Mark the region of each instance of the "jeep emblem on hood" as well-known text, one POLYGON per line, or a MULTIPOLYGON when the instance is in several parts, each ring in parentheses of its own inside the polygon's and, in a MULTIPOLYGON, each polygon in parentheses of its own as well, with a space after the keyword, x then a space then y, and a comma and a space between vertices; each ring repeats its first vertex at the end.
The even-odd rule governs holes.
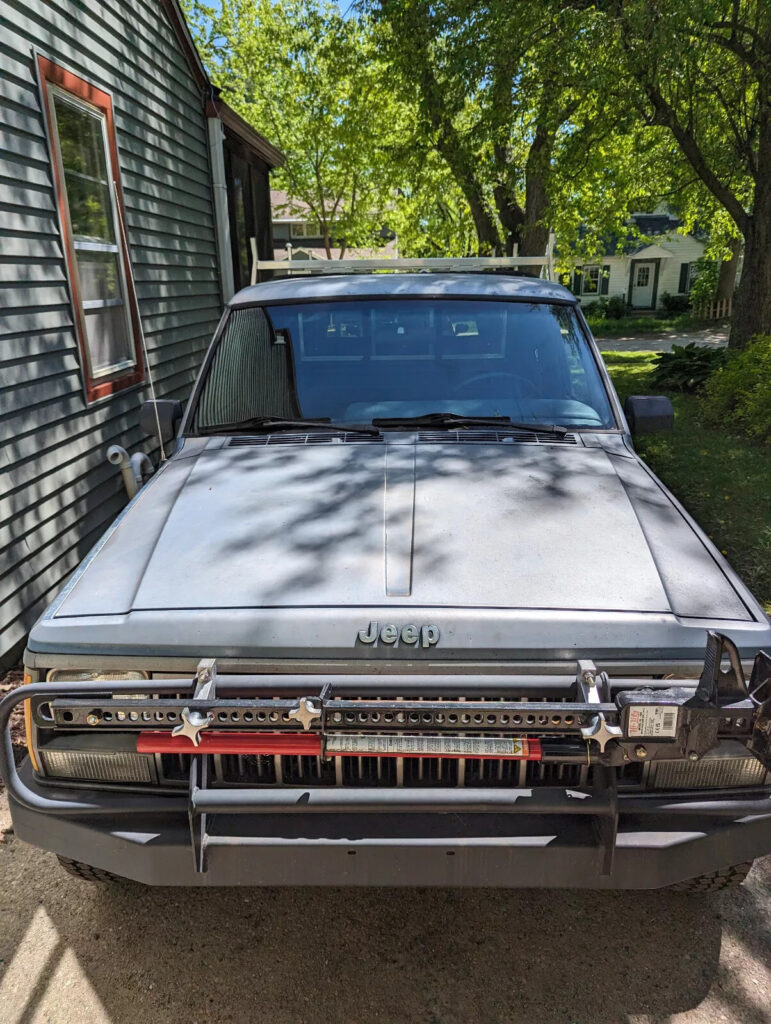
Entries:
POLYGON ((386 624, 379 628, 379 622, 371 621, 367 629, 363 629, 358 632, 358 637, 361 642, 367 644, 375 644, 378 639, 384 644, 393 645, 400 641, 404 644, 415 646, 419 643, 424 648, 430 648, 438 643, 440 636, 439 628, 435 625, 426 625, 420 626, 409 624, 400 627, 393 624, 386 624))

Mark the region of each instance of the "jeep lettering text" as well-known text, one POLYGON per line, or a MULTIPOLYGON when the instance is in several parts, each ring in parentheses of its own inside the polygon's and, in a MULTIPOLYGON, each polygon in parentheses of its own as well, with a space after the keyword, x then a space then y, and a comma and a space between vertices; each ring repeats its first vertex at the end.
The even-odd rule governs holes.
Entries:
POLYGON ((413 624, 408 624, 400 628, 393 624, 385 624, 379 630, 379 622, 371 621, 368 627, 358 632, 358 639, 364 644, 375 644, 379 639, 382 644, 394 645, 399 641, 404 644, 415 646, 419 641, 423 648, 429 648, 436 645, 440 638, 439 628, 435 625, 426 625, 419 627, 413 624))

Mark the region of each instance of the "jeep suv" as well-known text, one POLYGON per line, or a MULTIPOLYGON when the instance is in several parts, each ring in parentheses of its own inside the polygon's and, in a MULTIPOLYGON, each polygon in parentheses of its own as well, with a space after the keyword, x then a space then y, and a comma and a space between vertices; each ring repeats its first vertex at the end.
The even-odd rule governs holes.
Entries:
POLYGON ((147 418, 174 450, 105 534, 31 632, 25 657, 27 684, 1 703, 2 758, 17 835, 57 854, 68 869, 88 878, 126 877, 155 884, 465 885, 623 888, 714 887, 741 881, 753 859, 771 851, 771 631, 766 614, 713 545, 635 452, 631 435, 672 425, 668 400, 633 396, 622 410, 575 298, 559 285, 530 277, 466 273, 391 274, 278 279, 240 291, 226 309, 181 422, 176 402, 156 402, 147 418), (10 712, 25 700, 29 756, 16 773, 6 728, 10 712))

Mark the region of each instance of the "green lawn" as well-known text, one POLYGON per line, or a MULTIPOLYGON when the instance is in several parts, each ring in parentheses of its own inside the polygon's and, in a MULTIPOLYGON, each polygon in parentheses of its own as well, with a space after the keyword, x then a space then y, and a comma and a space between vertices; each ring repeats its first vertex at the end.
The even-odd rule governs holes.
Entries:
POLYGON ((716 330, 726 328, 726 323, 700 320, 687 313, 668 316, 626 316, 620 319, 587 317, 587 321, 594 335, 598 337, 617 337, 630 334, 635 335, 662 335, 689 330, 697 330, 709 327, 716 330))
MULTIPOLYGON (((673 492, 722 551, 767 610, 771 612, 771 448, 704 424, 699 418, 699 399, 693 395, 670 394, 675 408, 675 429, 670 433, 639 438, 636 442, 637 450, 653 470, 673 492)), ((622 402, 628 394, 661 393, 648 379, 656 353, 642 352, 604 352, 604 357, 622 402)))

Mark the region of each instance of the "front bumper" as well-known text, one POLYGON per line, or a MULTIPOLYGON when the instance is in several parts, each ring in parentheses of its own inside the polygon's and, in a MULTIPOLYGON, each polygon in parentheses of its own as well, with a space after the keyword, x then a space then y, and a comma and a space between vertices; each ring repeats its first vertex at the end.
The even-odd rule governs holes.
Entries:
MULTIPOLYGON (((32 683, 0 699, 0 774, 5 778, 16 832, 23 839, 64 856, 152 885, 459 885, 655 889, 771 853, 771 787, 692 792, 633 791, 619 786, 619 773, 638 750, 653 761, 676 754, 687 763, 697 762, 727 734, 737 739, 768 768, 771 733, 771 657, 759 653, 748 690, 737 651, 730 646, 731 672, 721 668, 725 638, 712 634, 701 679, 690 689, 663 682, 625 680, 615 698, 607 675, 596 676, 580 664, 569 702, 544 702, 542 691, 566 686, 565 680, 489 679, 484 687, 504 699, 490 703, 368 699, 351 677, 316 684, 319 694, 285 701, 281 692, 309 686, 305 678, 217 677, 215 665, 203 665, 195 680, 169 679, 32 683), (571 737, 584 740, 577 756, 592 766, 586 785, 546 784, 493 786, 488 775, 446 788, 435 784, 368 786, 284 784, 225 783, 216 770, 216 757, 232 750, 312 752, 308 760, 330 762, 348 753, 360 761, 374 749, 382 756, 419 757, 430 754, 456 758, 499 757, 501 742, 513 760, 568 764, 575 760, 571 737), (188 758, 188 790, 175 793, 45 785, 27 763, 15 770, 8 725, 12 709, 23 701, 51 732, 131 735, 139 752, 181 747, 188 758), (535 684, 539 701, 513 699, 535 684)), ((401 693, 424 685, 413 679, 398 683, 401 693)))
MULTIPOLYGON (((206 872, 200 872, 192 855, 190 820, 179 798, 159 796, 143 799, 144 808, 127 813, 125 794, 101 792, 87 795, 97 813, 73 817, 39 812, 10 798, 16 835, 33 845, 146 884, 194 886, 252 885, 461 886, 627 889, 654 889, 771 853, 771 794, 768 790, 707 799, 704 793, 662 798, 618 795, 618 815, 613 858, 608 872, 601 832, 602 813, 559 811, 559 802, 573 799, 564 791, 522 794, 519 801, 533 800, 534 808, 475 811, 471 805, 455 810, 377 811, 361 799, 361 790, 343 791, 334 810, 308 811, 312 793, 296 789, 290 796, 297 813, 262 811, 207 813, 206 872), (711 803, 720 813, 706 811, 711 803), (735 814, 725 807, 733 801, 735 814)), ((83 796, 82 791, 41 786, 26 761, 19 772, 24 786, 41 799, 71 801, 83 796)), ((479 807, 485 807, 486 792, 478 791, 479 807)), ((431 808, 432 795, 427 791, 420 795, 431 808)))

